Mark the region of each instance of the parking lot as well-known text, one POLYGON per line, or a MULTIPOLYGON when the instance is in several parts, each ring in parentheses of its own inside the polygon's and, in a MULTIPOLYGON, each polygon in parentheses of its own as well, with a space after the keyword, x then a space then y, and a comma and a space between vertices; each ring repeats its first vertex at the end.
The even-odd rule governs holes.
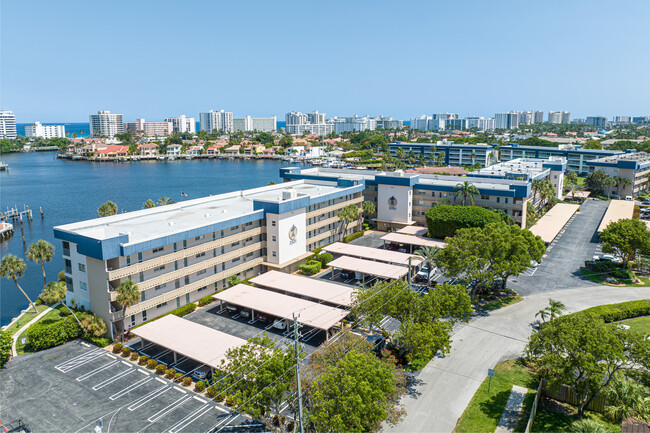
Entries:
POLYGON ((21 420, 35 432, 94 432, 96 426, 102 426, 102 432, 203 432, 234 431, 264 431, 263 426, 243 416, 232 413, 226 408, 177 384, 164 380, 151 371, 131 363, 104 350, 79 341, 70 343, 41 352, 16 358, 8 364, 2 376, 0 420, 21 420))

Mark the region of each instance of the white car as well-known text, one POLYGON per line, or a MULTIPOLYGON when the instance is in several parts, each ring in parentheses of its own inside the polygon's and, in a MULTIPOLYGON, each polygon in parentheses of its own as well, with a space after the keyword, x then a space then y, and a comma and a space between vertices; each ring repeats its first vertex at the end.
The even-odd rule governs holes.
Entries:
POLYGON ((286 327, 286 323, 284 319, 275 319, 273 323, 273 327, 280 330, 284 330, 286 327))

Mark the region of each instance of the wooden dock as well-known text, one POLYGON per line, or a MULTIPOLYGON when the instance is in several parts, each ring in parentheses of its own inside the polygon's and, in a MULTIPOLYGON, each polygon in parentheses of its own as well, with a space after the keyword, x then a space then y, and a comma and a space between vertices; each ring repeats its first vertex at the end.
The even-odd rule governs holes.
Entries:
POLYGON ((20 210, 16 207, 12 208, 8 208, 6 212, 0 212, 0 222, 6 222, 10 220, 14 221, 19 220, 22 224, 24 216, 28 221, 32 221, 32 210, 28 206, 24 205, 24 209, 20 210))

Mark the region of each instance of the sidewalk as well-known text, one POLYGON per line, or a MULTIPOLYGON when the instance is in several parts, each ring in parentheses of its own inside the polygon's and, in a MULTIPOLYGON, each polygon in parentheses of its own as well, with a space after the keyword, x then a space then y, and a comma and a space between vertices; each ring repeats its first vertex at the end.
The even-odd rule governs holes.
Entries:
POLYGON ((528 390, 524 388, 513 384, 512 390, 498 425, 494 433, 512 433, 518 421, 523 405, 524 400, 528 390))
POLYGON ((61 302, 57 302, 43 311, 21 328, 13 335, 13 339, 11 351, 11 356, 17 356, 16 347, 17 342, 20 335, 34 323, 44 316, 46 314, 58 306, 61 302))

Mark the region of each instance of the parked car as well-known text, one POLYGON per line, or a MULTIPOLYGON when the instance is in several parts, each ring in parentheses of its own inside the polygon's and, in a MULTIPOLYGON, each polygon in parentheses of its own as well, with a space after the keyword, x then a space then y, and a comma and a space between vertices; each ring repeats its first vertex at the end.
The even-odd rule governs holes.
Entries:
POLYGON ((228 304, 226 305, 226 309, 230 314, 234 314, 237 313, 238 309, 238 307, 234 305, 230 304, 228 304))
POLYGON ((397 250, 398 246, 396 244, 390 243, 386 245, 386 249, 389 250, 397 250))
POLYGON ((204 365, 196 369, 192 372, 192 377, 197 380, 205 380, 210 378, 211 376, 211 370, 209 366, 204 365))
POLYGON ((416 282, 429 282, 435 275, 436 270, 434 266, 429 272, 428 266, 425 266, 416 273, 415 278, 414 278, 416 282))
POLYGON ((256 313, 255 316, 255 318, 257 321, 266 322, 269 320, 268 316, 264 314, 256 313))
POLYGON ((286 329, 286 323, 284 319, 275 319, 273 323, 273 327, 277 329, 282 330, 286 329))
POLYGON ((385 347, 386 343, 386 337, 385 339, 382 335, 374 334, 373 335, 367 336, 366 339, 369 342, 373 345, 373 349, 372 349, 375 353, 380 354, 385 347))
POLYGON ((616 263, 622 263, 623 261, 621 258, 610 254, 605 254, 601 256, 600 255, 600 260, 603 261, 610 261, 616 263))
POLYGON ((340 274, 341 278, 345 278, 346 279, 351 278, 352 274, 350 271, 345 270, 341 270, 340 274))
POLYGON ((650 198, 645 198, 642 202, 642 204, 646 205, 650 205, 650 198))
POLYGON ((633 196, 626 196, 625 199, 627 201, 634 201, 633 196))
POLYGON ((251 310, 246 308, 242 308, 240 313, 242 317, 249 318, 250 318, 251 314, 251 310))

